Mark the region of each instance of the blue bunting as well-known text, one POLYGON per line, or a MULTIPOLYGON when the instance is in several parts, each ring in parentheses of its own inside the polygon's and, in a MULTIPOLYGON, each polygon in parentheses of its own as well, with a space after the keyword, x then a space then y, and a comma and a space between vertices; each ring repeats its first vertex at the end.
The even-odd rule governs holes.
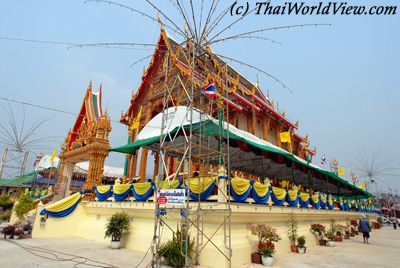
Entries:
POLYGON ((308 208, 310 202, 310 198, 306 201, 304 201, 300 198, 298 198, 299 202, 301 207, 306 208, 308 208))
POLYGON ((153 191, 153 186, 155 190, 155 183, 153 182, 151 182, 152 187, 149 188, 145 193, 141 195, 139 194, 135 191, 135 187, 132 187, 133 196, 135 197, 136 201, 143 202, 147 200, 152 195, 153 191))
POLYGON ((248 187, 247 191, 240 195, 238 194, 234 191, 232 185, 230 188, 231 194, 235 200, 236 202, 241 203, 245 202, 248 197, 250 193, 250 191, 252 187, 248 187))
POLYGON ((214 189, 215 185, 215 180, 208 188, 201 193, 200 194, 196 194, 190 191, 189 192, 189 196, 191 200, 195 201, 199 201, 199 197, 201 202, 207 199, 212 193, 214 189))
MULTIPOLYGON (((254 188, 252 187, 251 188, 251 193, 252 197, 256 203, 257 204, 266 204, 269 199, 270 194, 271 192, 271 188, 268 189, 268 191, 263 197, 258 195, 254 188)), ((253 187, 254 181, 250 181, 251 187, 252 185, 253 187)))
POLYGON ((313 198, 310 198, 311 204, 313 207, 313 208, 318 209, 320 208, 320 201, 318 198, 318 202, 314 202, 313 198))
POLYGON ((271 198, 274 204, 278 206, 283 206, 285 202, 286 197, 281 200, 278 199, 274 193, 272 189, 272 186, 270 189, 271 194, 271 198))
POLYGON ((96 186, 95 186, 92 188, 96 190, 96 196, 98 200, 98 201, 102 202, 105 201, 112 196, 112 186, 110 186, 110 188, 107 192, 103 193, 101 193, 98 191, 96 186))

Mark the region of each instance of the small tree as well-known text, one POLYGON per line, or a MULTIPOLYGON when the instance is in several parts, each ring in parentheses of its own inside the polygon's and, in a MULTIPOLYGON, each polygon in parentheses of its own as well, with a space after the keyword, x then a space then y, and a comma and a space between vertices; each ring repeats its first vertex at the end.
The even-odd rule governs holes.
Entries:
POLYGON ((25 195, 21 195, 18 200, 18 202, 15 206, 15 210, 17 217, 21 220, 23 220, 25 218, 25 214, 32 210, 34 207, 34 200, 25 195))
POLYGON ((296 241, 298 237, 297 228, 297 221, 296 217, 292 211, 289 215, 288 226, 288 236, 291 243, 291 245, 295 245, 296 241))
POLYGON ((106 226, 105 238, 110 237, 111 237, 112 241, 120 241, 124 232, 127 232, 130 228, 131 219, 128 214, 124 213, 115 213, 109 218, 108 218, 106 226))

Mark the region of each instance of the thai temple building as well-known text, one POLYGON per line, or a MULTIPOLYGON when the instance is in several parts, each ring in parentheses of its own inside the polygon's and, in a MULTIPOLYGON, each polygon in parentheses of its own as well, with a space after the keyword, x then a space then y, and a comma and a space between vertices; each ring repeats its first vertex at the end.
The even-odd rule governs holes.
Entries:
POLYGON ((298 219, 298 231, 307 238, 308 247, 316 246, 315 239, 309 230, 312 223, 328 224, 332 220, 341 223, 360 217, 361 213, 374 212, 367 201, 373 195, 340 178, 337 162, 333 164, 333 171, 328 171, 312 163, 312 158, 316 153, 316 148, 311 148, 308 136, 303 137, 298 134, 299 123, 288 120, 284 112, 280 112, 269 97, 264 95, 259 85, 248 80, 214 53, 210 47, 198 48, 188 40, 181 44, 170 37, 162 27, 159 38, 149 65, 143 74, 141 83, 119 121, 128 128, 128 143, 111 149, 108 138, 111 127, 109 116, 101 110, 101 87, 98 93, 92 92, 92 83, 88 87, 76 122, 68 133, 60 155, 61 167, 59 171, 60 178, 55 188, 56 203, 38 207, 33 237, 53 237, 78 236, 104 242, 104 226, 109 216, 122 210, 133 217, 132 229, 126 237, 124 243, 128 248, 145 253, 150 245, 156 246, 172 236, 172 232, 162 235, 161 226, 187 228, 194 238, 194 263, 210 267, 236 267, 251 261, 250 256, 257 244, 257 237, 252 238, 248 225, 262 223, 276 227, 283 238, 276 244, 277 254, 287 251, 290 244, 286 236, 288 217, 292 212, 298 219), (104 160, 111 153, 125 153, 124 174, 111 185, 104 185, 104 160), (79 189, 73 188, 71 184, 75 163, 89 161, 85 184, 79 189), (164 203, 166 199, 159 197, 177 193, 184 195, 183 203, 164 203))

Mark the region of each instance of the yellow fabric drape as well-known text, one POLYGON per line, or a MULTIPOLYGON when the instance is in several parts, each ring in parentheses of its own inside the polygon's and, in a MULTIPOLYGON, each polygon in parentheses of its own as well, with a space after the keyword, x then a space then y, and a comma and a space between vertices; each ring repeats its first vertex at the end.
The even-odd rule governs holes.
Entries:
POLYGON ((333 199, 331 195, 329 195, 328 200, 329 207, 330 205, 331 207, 333 203, 333 199))
POLYGON ((41 191, 38 189, 34 192, 34 196, 39 196, 41 191))
POLYGON ((160 189, 176 189, 178 187, 179 183, 179 181, 177 180, 169 181, 165 180, 158 184, 160 189))
POLYGON ((129 190, 131 186, 131 184, 117 184, 113 186, 113 192, 116 194, 122 194, 129 190))
POLYGON ((308 201, 310 197, 309 193, 305 192, 301 192, 299 195, 299 197, 303 202, 307 202, 308 201))
POLYGON ((318 203, 319 199, 319 195, 312 195, 311 197, 314 203, 318 203))
POLYGON ((47 190, 42 190, 41 192, 41 196, 43 196, 47 194, 47 190))
POLYGON ((234 178, 231 181, 231 185, 234 191, 237 195, 241 195, 243 194, 249 189, 250 185, 250 181, 246 179, 234 178))
MULTIPOLYGON (((211 184, 215 181, 216 177, 202 177, 200 178, 190 178, 190 191, 195 194, 200 194, 210 187, 211 184)), ((187 178, 185 181, 186 186, 187 185, 189 184, 187 178)))
POLYGON ((267 194, 269 189, 269 185, 264 184, 257 182, 256 181, 253 185, 253 187, 258 196, 263 197, 267 194))
POLYGON ((272 190, 274 194, 278 200, 283 200, 286 196, 286 190, 282 188, 276 187, 272 187, 272 190))
POLYGON ((60 212, 70 208, 78 202, 81 197, 81 195, 79 192, 72 195, 57 202, 46 207, 45 208, 47 211, 52 212, 60 212))
POLYGON ((101 194, 104 194, 110 190, 111 186, 112 185, 104 185, 100 186, 96 186, 96 190, 101 194))
POLYGON ((326 204, 327 200, 325 196, 321 196, 321 200, 324 204, 325 202, 326 204))
POLYGON ((144 194, 152 187, 151 182, 146 182, 144 183, 137 183, 133 184, 134 190, 137 194, 142 195, 144 194))
POLYGON ((288 194, 291 201, 295 201, 298 195, 298 191, 296 190, 288 190, 288 194))

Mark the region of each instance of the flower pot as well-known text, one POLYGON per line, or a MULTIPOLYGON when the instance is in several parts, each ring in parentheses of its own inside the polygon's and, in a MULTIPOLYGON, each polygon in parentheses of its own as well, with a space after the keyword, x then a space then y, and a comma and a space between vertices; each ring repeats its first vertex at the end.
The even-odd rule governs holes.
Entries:
POLYGON ((344 239, 340 236, 337 236, 335 239, 336 242, 342 242, 343 240, 344 239))
POLYGON ((328 241, 321 239, 320 238, 319 243, 321 246, 326 246, 326 242, 328 241))
POLYGON ((261 253, 257 252, 253 252, 255 253, 251 253, 251 259, 252 263, 258 264, 262 264, 262 262, 261 253))
POLYGON ((111 241, 110 247, 112 248, 110 249, 119 249, 121 244, 121 242, 119 241, 111 241))
POLYGON ((263 255, 262 256, 262 264, 265 266, 272 266, 273 264, 274 258, 269 256, 263 255))
POLYGON ((298 253, 301 254, 305 254, 306 252, 306 247, 298 247, 298 253))
POLYGON ((23 231, 24 235, 28 235, 29 233, 29 231, 23 231))
POLYGON ((12 235, 13 234, 5 234, 5 238, 7 239, 11 239, 12 235))
POLYGON ((330 240, 328 241, 326 241, 326 246, 333 247, 335 246, 335 242, 330 240))
POLYGON ((21 237, 18 235, 14 235, 13 239, 14 237, 14 241, 15 240, 19 239, 21 237))
POLYGON ((297 251, 297 246, 295 245, 291 245, 291 252, 296 253, 297 251))

